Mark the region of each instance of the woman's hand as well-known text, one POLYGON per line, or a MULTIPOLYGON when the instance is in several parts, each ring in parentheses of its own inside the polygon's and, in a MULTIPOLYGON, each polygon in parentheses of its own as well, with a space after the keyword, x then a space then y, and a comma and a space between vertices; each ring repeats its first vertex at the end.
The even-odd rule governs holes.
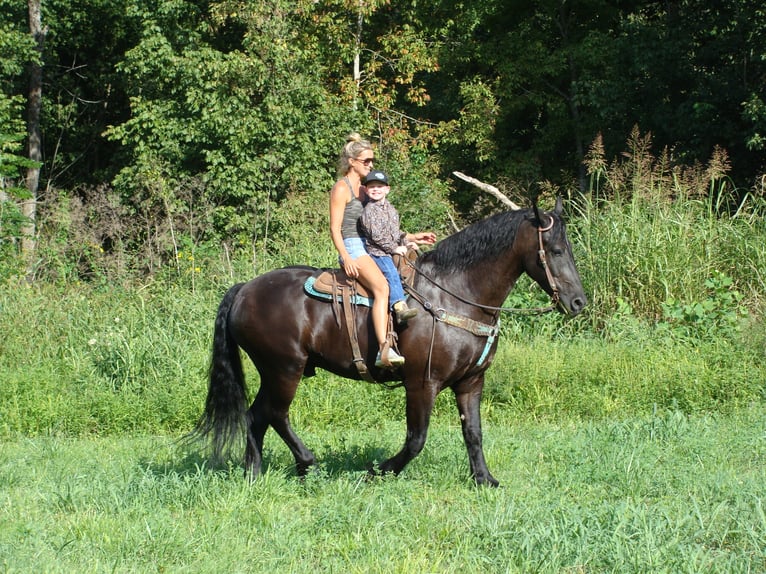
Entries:
POLYGON ((407 242, 413 242, 417 244, 424 244, 431 245, 435 243, 437 239, 435 233, 431 232, 417 232, 419 233, 407 234, 407 242))
POLYGON ((349 257, 343 259, 344 263, 344 270, 347 275, 348 276, 355 279, 358 277, 359 273, 358 268, 354 261, 349 257))

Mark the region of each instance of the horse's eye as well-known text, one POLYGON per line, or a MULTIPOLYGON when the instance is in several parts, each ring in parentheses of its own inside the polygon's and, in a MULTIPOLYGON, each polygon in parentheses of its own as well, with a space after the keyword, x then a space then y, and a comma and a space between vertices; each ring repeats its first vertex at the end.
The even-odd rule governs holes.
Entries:
POLYGON ((562 249, 557 247, 552 249, 551 250, 551 254, 554 256, 560 256, 564 255, 565 251, 562 249))

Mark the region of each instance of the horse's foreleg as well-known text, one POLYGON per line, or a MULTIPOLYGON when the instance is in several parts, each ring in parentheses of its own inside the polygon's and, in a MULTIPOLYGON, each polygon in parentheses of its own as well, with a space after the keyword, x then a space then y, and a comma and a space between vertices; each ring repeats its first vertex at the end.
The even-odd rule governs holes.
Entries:
POLYGON ((468 454, 472 475, 477 484, 485 484, 498 487, 499 483, 489 472, 484 455, 481 423, 480 404, 484 380, 483 374, 464 382, 454 388, 464 439, 468 454))
POLYGON ((426 441, 428 428, 436 394, 430 386, 423 385, 415 391, 407 390, 406 399, 407 434, 403 448, 395 455, 379 465, 380 473, 393 473, 397 476, 405 466, 422 451, 426 441))

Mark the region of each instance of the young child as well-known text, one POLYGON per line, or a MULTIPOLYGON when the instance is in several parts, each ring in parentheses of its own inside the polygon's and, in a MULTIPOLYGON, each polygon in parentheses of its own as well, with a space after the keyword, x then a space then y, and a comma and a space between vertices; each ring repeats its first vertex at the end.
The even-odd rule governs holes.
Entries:
POLYGON ((398 212, 387 199, 390 189, 387 174, 373 169, 365 178, 363 182, 366 187, 367 202, 360 220, 360 226, 365 238, 367 251, 376 263, 389 283, 389 305, 396 317, 397 323, 402 326, 417 314, 417 309, 409 308, 405 301, 405 296, 398 271, 391 257, 394 253, 405 255, 408 247, 416 248, 420 244, 434 244, 437 236, 431 232, 423 232, 412 234, 401 231, 398 212))

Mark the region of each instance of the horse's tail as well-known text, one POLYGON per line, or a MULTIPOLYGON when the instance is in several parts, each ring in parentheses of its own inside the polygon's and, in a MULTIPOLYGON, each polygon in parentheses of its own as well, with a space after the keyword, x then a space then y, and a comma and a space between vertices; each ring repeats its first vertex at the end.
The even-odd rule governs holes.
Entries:
POLYGON ((230 288, 223 298, 219 306, 215 322, 211 360, 209 368, 209 384, 204 411, 191 436, 211 441, 214 458, 220 459, 225 450, 241 436, 246 423, 246 404, 247 392, 239 348, 231 336, 228 328, 229 314, 236 296, 244 284, 240 283, 230 288))

